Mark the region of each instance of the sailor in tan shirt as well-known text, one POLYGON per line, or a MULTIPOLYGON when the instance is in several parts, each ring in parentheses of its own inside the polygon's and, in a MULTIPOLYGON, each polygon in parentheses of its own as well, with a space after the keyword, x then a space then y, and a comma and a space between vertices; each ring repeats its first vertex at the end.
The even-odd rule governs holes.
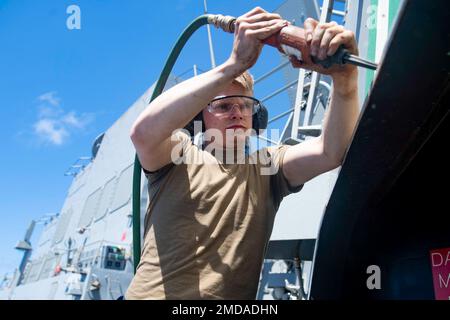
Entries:
MULTIPOLYGON (((149 182, 149 204, 145 221, 145 238, 140 262, 135 276, 126 293, 126 299, 255 299, 263 258, 271 234, 275 215, 284 196, 300 191, 305 182, 340 165, 351 138, 358 117, 357 72, 354 66, 341 66, 328 69, 292 59, 292 65, 331 75, 333 79, 332 101, 326 113, 321 136, 294 146, 283 145, 265 148, 251 154, 246 153, 246 142, 253 129, 260 130, 262 107, 253 96, 253 81, 247 70, 256 62, 263 45, 262 41, 286 25, 279 15, 269 13, 260 8, 256 8, 237 19, 234 45, 230 58, 224 63, 210 71, 181 83, 162 94, 138 117, 131 131, 131 137, 149 182), (201 121, 203 143, 192 143, 192 119, 201 121)), ((304 24, 310 35, 311 52, 320 57, 324 51, 332 55, 342 43, 352 53, 358 53, 355 39, 352 33, 333 23, 322 25, 309 18, 304 24)))

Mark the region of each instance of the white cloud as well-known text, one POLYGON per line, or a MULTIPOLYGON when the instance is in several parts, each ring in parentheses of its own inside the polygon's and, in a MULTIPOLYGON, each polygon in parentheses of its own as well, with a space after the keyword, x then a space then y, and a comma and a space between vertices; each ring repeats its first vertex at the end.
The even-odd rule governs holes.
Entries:
POLYGON ((44 117, 52 118, 59 117, 63 115, 64 113, 64 111, 61 106, 56 106, 44 104, 40 104, 38 107, 38 117, 41 118, 46 118, 44 117))
POLYGON ((60 104, 60 98, 59 98, 56 96, 57 92, 53 91, 42 94, 37 99, 42 102, 46 102, 53 106, 59 106, 60 104))
POLYGON ((46 119, 41 119, 35 123, 34 128, 37 135, 51 143, 56 145, 60 145, 65 142, 65 138, 69 136, 69 134, 64 127, 58 127, 58 124, 54 120, 46 119))
POLYGON ((80 129, 84 129, 88 123, 92 122, 92 115, 88 115, 86 114, 79 116, 77 116, 75 112, 71 111, 63 116, 60 121, 69 126, 80 129))
POLYGON ((93 114, 87 114, 77 115, 75 111, 71 111, 67 112, 60 106, 61 100, 57 95, 57 92, 53 91, 41 95, 36 99, 44 103, 38 107, 38 118, 33 127, 35 135, 45 142, 55 145, 63 145, 73 132, 85 129, 88 124, 93 121, 93 114))

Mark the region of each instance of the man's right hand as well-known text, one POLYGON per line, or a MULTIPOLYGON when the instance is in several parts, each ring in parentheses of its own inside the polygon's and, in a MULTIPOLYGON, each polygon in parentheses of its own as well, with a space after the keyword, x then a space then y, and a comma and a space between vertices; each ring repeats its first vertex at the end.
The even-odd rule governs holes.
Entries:
POLYGON ((280 30, 288 24, 288 21, 282 19, 280 15, 276 14, 270 13, 259 7, 255 8, 236 19, 235 34, 232 53, 228 61, 234 66, 236 67, 236 73, 241 73, 252 67, 256 62, 261 52, 263 45, 263 41, 280 30))

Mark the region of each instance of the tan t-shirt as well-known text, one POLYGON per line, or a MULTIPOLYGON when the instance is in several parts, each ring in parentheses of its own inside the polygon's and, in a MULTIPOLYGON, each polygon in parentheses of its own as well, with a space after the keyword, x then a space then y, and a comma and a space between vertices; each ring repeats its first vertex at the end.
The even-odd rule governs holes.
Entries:
POLYGON ((283 197, 291 193, 300 191, 303 186, 290 187, 282 172, 282 160, 288 145, 264 148, 247 158, 247 164, 222 164, 212 154, 197 147, 185 133, 178 133, 183 141, 181 155, 179 159, 182 163, 176 165, 172 163, 153 173, 146 173, 149 183, 149 204, 145 221, 145 238, 141 259, 134 277, 126 293, 125 299, 255 299, 263 260, 272 229, 276 212, 283 197), (204 159, 202 165, 192 159, 204 159))

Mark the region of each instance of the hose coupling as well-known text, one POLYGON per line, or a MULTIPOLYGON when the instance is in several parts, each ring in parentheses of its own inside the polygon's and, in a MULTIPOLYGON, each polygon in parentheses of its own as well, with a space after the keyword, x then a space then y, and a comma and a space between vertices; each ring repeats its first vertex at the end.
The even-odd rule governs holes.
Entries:
POLYGON ((219 14, 209 14, 208 17, 208 23, 213 25, 217 28, 220 28, 226 32, 233 33, 234 33, 235 28, 235 24, 236 18, 232 16, 226 16, 219 14))

